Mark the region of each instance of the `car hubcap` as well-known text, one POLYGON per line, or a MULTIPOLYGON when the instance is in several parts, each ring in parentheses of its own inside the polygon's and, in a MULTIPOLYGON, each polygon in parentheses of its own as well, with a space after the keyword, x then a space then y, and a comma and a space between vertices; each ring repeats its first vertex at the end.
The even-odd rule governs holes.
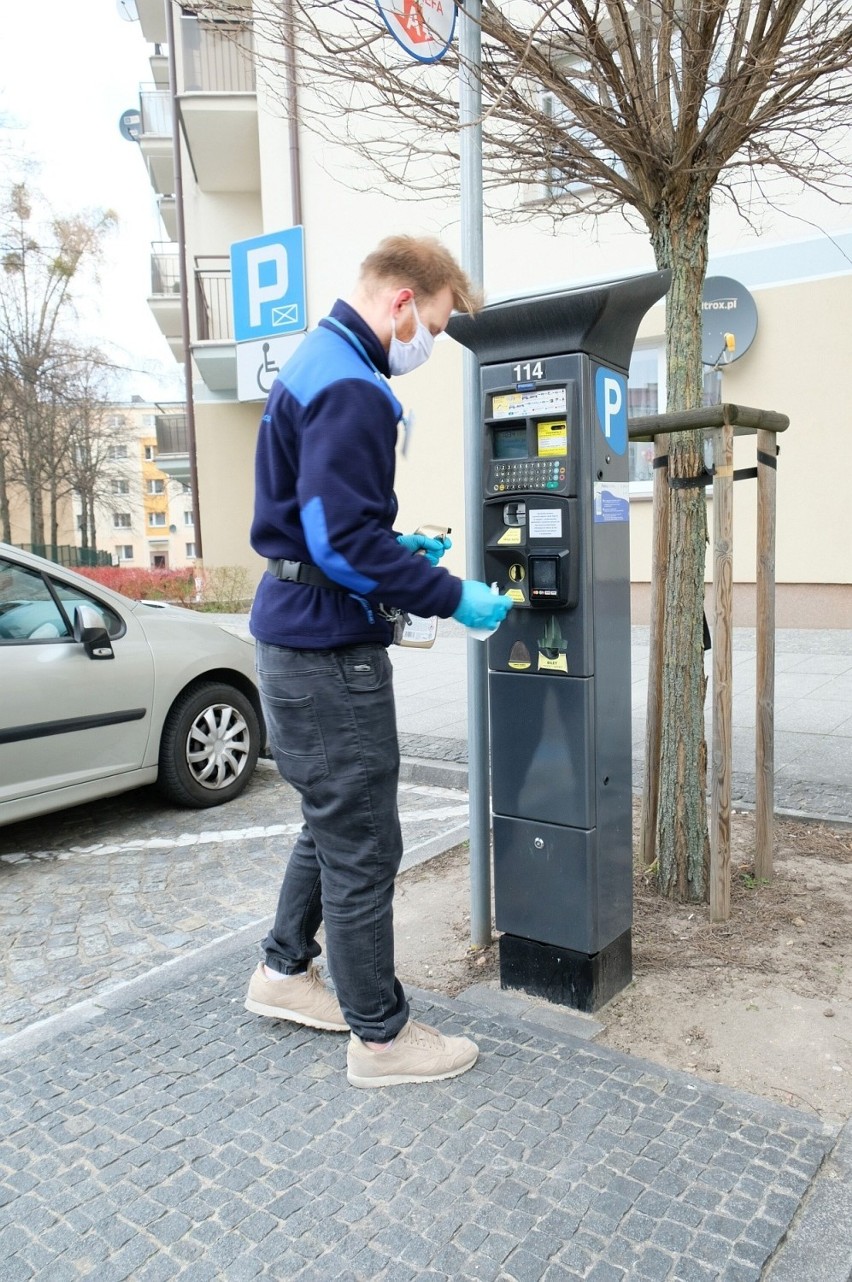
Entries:
POLYGON ((196 718, 187 736, 186 749, 187 764, 197 783, 210 790, 219 790, 229 786, 243 772, 250 753, 250 730, 243 716, 231 704, 214 704, 202 710, 196 718))

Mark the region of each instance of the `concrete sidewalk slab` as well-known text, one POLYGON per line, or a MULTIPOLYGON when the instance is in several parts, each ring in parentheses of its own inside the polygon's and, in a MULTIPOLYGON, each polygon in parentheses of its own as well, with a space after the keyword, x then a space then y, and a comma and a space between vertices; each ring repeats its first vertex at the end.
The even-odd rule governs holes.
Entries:
MULTIPOLYGON (((777 813, 852 824, 852 632, 845 630, 781 630, 776 633, 775 797, 777 813)), ((405 757, 415 761, 466 764, 468 758, 467 687, 467 644, 462 627, 450 621, 441 621, 435 646, 425 651, 391 648, 400 740, 405 757)), ((746 809, 754 806, 756 630, 739 628, 733 633, 733 718, 732 805, 746 809)), ((643 784, 648 666, 648 627, 631 628, 633 785, 637 792, 643 784)), ((710 693, 708 688, 705 731, 709 742, 712 734, 710 693)), ((409 767, 409 778, 432 778, 427 767, 418 772, 409 767)), ((708 652, 706 663, 708 673, 713 659, 708 652)))

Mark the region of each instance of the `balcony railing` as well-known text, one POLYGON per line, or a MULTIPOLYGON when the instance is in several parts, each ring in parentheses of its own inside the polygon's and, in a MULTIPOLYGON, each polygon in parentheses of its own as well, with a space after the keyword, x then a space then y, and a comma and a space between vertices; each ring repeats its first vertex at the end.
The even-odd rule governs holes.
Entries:
POLYGON ((155 424, 157 440, 157 454, 162 455, 174 455, 189 454, 189 436, 185 412, 171 415, 155 415, 155 424))
POLYGON ((151 266, 151 289, 152 295, 180 295, 180 279, 179 256, 177 246, 169 243, 158 242, 152 245, 151 266))
POLYGON ((195 283, 197 318, 198 341, 215 340, 233 340, 233 327, 230 266, 228 256, 211 256, 195 258, 195 283))
POLYGON ((169 90, 159 89, 154 86, 141 86, 140 94, 141 137, 149 136, 158 137, 172 137, 172 107, 169 90))
POLYGON ((237 93, 255 92, 254 44, 251 28, 242 22, 207 19, 185 16, 181 18, 181 36, 183 83, 183 92, 237 93))

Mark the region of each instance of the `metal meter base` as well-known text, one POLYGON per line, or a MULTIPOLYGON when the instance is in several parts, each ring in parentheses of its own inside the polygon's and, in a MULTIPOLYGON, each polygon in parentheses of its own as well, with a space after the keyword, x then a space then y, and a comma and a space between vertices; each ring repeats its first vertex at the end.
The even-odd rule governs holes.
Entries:
POLYGON ((504 933, 499 940, 500 982, 502 989, 518 990, 553 1003, 591 1014, 598 1010, 632 981, 632 958, 631 933, 629 929, 595 954, 591 955, 504 933))

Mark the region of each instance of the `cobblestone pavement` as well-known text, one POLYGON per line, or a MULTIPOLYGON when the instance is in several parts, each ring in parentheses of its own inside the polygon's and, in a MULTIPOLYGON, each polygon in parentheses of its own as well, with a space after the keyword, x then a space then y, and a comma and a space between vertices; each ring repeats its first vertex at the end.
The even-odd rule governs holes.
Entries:
POLYGON ((308 1282, 428 1279, 492 1282, 613 1282, 630 1278, 678 1282, 756 1282, 832 1142, 832 1132, 809 1117, 561 1035, 416 994, 419 1015, 442 1027, 475 1035, 483 1053, 472 1072, 443 1084, 373 1092, 352 1090, 344 1080, 345 1039, 248 1016, 243 1008, 245 948, 203 975, 175 969, 167 985, 121 1002, 97 1020, 30 1048, 4 1074, 0 1149, 0 1274, 6 1282, 98 1277, 100 1282, 272 1278, 308 1282))
MULTIPOLYGON (((226 807, 192 812, 168 806, 150 789, 0 829, 0 917, 4 941, 0 963, 0 1031, 8 1032, 53 1014, 168 961, 256 924, 258 940, 266 933, 278 892, 283 866, 301 822, 297 798, 270 764, 262 761, 247 792, 226 807)), ((467 801, 464 793, 403 783, 400 794, 406 865, 460 840, 467 830, 467 801)))
MULTIPOLYGON (((836 1132, 813 1117, 620 1054, 519 1015, 509 993, 483 1004, 473 990, 458 1002, 412 992, 416 1016, 477 1038, 483 1054, 473 1071, 448 1083, 386 1091, 355 1091, 345 1081, 345 1039, 259 1019, 243 1010, 245 976, 267 924, 298 814, 294 795, 264 763, 243 798, 220 811, 188 812, 166 807, 152 789, 0 830, 0 916, 6 946, 0 968, 0 1014, 9 1032, 0 1046, 0 1282, 137 1281, 273 1278, 311 1282, 407 1282, 412 1279, 494 1282, 618 1282, 622 1279, 704 1282, 852 1282, 852 1122, 836 1132)), ((437 646, 401 672, 401 742, 409 755, 446 763, 446 780, 462 784, 466 755, 463 682, 447 683, 448 667, 437 646)), ((460 841, 468 812, 463 792, 428 785, 410 761, 401 794, 407 865, 460 841)), ((836 640, 816 643, 828 685, 836 640)), ((816 745, 820 708, 800 734, 816 745)), ((835 715, 846 712, 844 687, 836 695, 835 715)))

